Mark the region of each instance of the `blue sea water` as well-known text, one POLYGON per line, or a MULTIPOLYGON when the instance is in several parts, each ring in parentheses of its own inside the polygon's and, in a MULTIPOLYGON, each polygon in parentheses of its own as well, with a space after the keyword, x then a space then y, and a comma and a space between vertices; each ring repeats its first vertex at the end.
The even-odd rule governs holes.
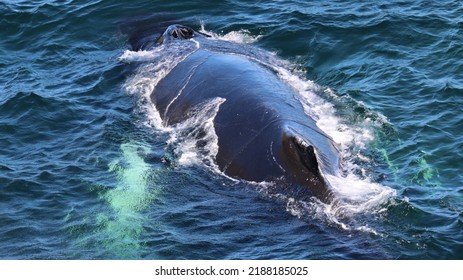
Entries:
POLYGON ((38 1, 0 1, 0 195, 0 258, 5 259, 463 259, 463 114, 463 2, 454 0, 442 1, 248 1, 244 0, 179 2, 175 1, 38 1), (212 35, 214 39, 237 43, 249 51, 278 62, 274 66, 281 79, 295 88, 307 106, 315 110, 321 127, 342 147, 344 177, 334 178, 341 201, 338 205, 327 205, 286 195, 273 186, 231 180, 203 165, 200 151, 194 149, 188 139, 179 139, 177 132, 159 126, 145 94, 155 86, 160 71, 170 67, 157 52, 137 52, 130 48, 129 40, 144 38, 156 33, 163 24, 175 22, 186 24, 212 35))

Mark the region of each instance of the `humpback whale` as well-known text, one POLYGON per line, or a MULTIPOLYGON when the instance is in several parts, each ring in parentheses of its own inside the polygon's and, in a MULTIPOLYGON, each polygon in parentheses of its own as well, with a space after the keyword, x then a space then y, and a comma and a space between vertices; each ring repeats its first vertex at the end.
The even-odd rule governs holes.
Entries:
MULTIPOLYGON (((220 106, 213 122, 218 141, 218 151, 214 161, 222 172, 231 177, 254 182, 271 181, 302 188, 325 203, 332 200, 333 194, 325 175, 337 175, 340 169, 340 156, 336 145, 330 137, 318 127, 314 119, 305 113, 301 102, 295 98, 295 91, 277 76, 275 71, 251 57, 236 54, 228 47, 221 51, 213 51, 200 47, 181 60, 155 87, 150 97, 161 117, 164 125, 170 126, 180 123, 190 116, 193 111, 206 101, 215 98, 221 98, 225 101, 220 106)), ((155 47, 191 40, 212 40, 204 34, 182 25, 170 25, 151 47, 155 47)))

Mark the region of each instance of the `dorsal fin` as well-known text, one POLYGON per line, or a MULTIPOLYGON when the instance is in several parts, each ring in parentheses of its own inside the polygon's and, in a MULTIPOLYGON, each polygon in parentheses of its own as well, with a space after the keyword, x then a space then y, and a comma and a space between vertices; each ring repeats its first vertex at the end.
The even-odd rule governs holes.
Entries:
POLYGON ((286 168, 288 172, 288 176, 292 182, 308 188, 310 192, 324 202, 330 201, 332 195, 331 190, 324 177, 321 171, 316 148, 312 144, 307 142, 298 135, 290 130, 283 132, 281 156, 285 163, 286 168))
POLYGON ((295 136, 291 136, 290 138, 292 143, 298 151, 298 155, 301 163, 310 171, 315 173, 320 171, 319 170, 319 165, 317 156, 314 147, 301 139, 295 136))

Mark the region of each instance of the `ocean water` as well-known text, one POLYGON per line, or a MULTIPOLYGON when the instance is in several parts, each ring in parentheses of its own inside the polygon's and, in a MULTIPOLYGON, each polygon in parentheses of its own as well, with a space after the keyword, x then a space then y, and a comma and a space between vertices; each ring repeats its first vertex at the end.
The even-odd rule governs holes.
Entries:
POLYGON ((463 3, 459 1, 248 1, 244 0, 179 2, 175 1, 0 1, 0 198, 0 258, 5 259, 463 259, 463 114, 463 3), (286 193, 276 184, 247 182, 228 178, 216 170, 213 163, 216 147, 212 120, 221 100, 212 101, 207 109, 176 127, 164 127, 148 98, 158 81, 175 66, 180 54, 186 55, 199 46, 191 40, 178 49, 158 47, 142 51, 135 50, 130 43, 139 42, 149 43, 169 23, 181 23, 211 35, 211 46, 220 51, 237 51, 264 64, 295 90, 295 96, 318 125, 338 143, 342 157, 342 175, 329 178, 337 194, 337 202, 330 205, 286 193), (198 148, 197 126, 206 131, 207 145, 198 148))

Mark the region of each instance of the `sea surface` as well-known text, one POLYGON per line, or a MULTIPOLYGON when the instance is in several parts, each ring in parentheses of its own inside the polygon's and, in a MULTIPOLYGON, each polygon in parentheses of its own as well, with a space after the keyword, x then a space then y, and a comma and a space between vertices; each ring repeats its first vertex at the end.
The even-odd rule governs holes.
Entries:
POLYGON ((463 26, 463 2, 458 0, 326 1, 253 1, 239 0, 217 1, 1 1, 0 10, 0 259, 463 259, 463 26), (176 65, 169 57, 175 50, 159 47, 139 52, 130 43, 151 41, 159 35, 160 29, 172 23, 181 23, 210 35, 216 46, 232 44, 268 67, 295 90, 295 95, 318 124, 339 146, 342 158, 342 175, 329 179, 337 193, 336 203, 328 205, 316 200, 286 193, 276 184, 239 181, 226 177, 204 161, 214 159, 214 141, 201 149, 187 131, 209 123, 208 135, 214 136, 211 116, 198 114, 182 126, 165 127, 159 121, 149 95, 159 80, 176 65))

